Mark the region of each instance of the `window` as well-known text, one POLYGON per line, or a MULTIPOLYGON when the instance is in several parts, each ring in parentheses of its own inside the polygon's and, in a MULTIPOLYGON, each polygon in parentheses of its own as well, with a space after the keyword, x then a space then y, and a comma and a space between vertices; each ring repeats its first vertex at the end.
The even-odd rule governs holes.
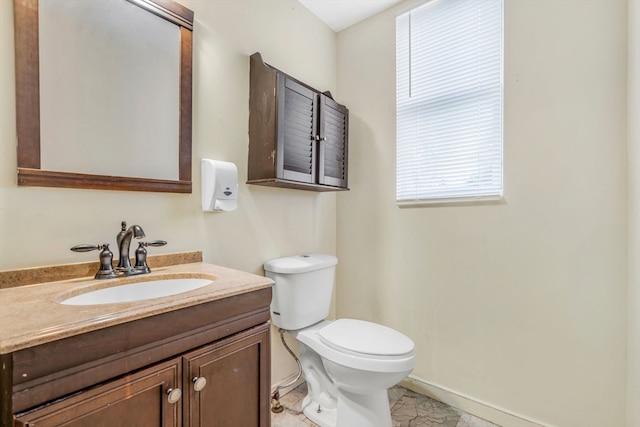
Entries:
POLYGON ((397 175, 397 204, 413 204, 491 199, 501 198, 503 189, 502 154, 502 0, 433 0, 397 17, 396 32, 397 175))

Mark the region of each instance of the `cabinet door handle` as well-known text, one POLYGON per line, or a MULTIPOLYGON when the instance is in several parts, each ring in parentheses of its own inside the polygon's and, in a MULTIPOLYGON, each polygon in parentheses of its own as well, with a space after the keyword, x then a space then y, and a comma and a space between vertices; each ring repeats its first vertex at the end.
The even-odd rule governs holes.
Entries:
POLYGON ((322 137, 319 135, 315 135, 315 137, 312 136, 312 139, 315 139, 317 141, 326 141, 327 139, 326 137, 322 137))
POLYGON ((204 389, 207 383, 207 382, 206 378, 202 377, 194 377, 192 380, 194 390, 198 392, 204 389))
POLYGON ((169 404, 173 404, 177 403, 180 399, 182 394, 181 390, 178 388, 172 389, 174 388, 171 388, 167 390, 167 397, 169 404))

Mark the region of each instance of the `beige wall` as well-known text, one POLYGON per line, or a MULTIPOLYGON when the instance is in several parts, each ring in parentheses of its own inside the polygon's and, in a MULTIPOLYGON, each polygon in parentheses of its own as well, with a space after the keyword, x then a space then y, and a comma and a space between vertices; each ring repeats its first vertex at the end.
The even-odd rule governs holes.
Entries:
POLYGON ((406 2, 338 34, 338 96, 350 109, 350 193, 338 194, 338 237, 337 316, 369 319, 397 328, 415 339, 418 365, 412 374, 417 384, 457 406, 468 407, 506 425, 530 425, 529 421, 561 426, 625 426, 627 252, 626 117, 626 2, 545 0, 527 1, 505 0, 505 83, 504 126, 505 202, 497 205, 399 209, 395 204, 395 64, 394 41, 396 12, 411 5, 406 2))
POLYGON ((627 426, 640 426, 640 261, 640 195, 640 43, 640 2, 635 0, 628 3, 628 106, 627 116, 628 142, 628 257, 628 320, 627 385, 627 426))
MULTIPOLYGON (((505 201, 501 205, 400 209, 394 204, 395 146, 395 83, 394 14, 414 3, 409 1, 345 31, 337 36, 295 1, 223 1, 183 0, 196 14, 194 45, 193 195, 30 188, 16 186, 12 2, 0 0, 0 270, 93 259, 97 254, 73 254, 67 249, 76 243, 114 243, 121 219, 143 225, 149 238, 169 240, 157 253, 201 249, 207 261, 261 274, 263 260, 300 251, 338 252, 337 315, 364 318, 395 327, 415 339, 418 356, 413 379, 439 398, 507 425, 528 425, 527 419, 560 426, 638 426, 636 368, 632 361, 626 371, 627 257, 626 116, 626 2, 550 0, 523 1, 507 0, 505 11, 505 201), (323 90, 332 90, 351 110, 350 192, 337 195, 246 186, 249 54, 260 50, 266 61, 323 90), (200 159, 204 157, 236 162, 241 180, 238 211, 207 215, 200 211, 200 159), (629 377, 628 421, 625 425, 625 378, 629 377)), ((293 366, 274 335, 274 383, 293 371, 293 366)), ((637 185, 628 189, 630 198, 638 200, 637 185)), ((630 326, 639 310, 631 303, 630 326)), ((629 296, 638 295, 637 285, 629 287, 629 296)), ((630 356, 637 356, 637 347, 630 346, 630 356)), ((629 277, 639 274, 629 265, 629 277)))
MULTIPOLYGON (((307 251, 336 253, 336 198, 334 194, 245 186, 247 162, 248 132, 249 55, 259 50, 267 62, 322 90, 336 90, 336 35, 296 1, 183 1, 195 14, 194 44, 193 157, 193 193, 189 195, 40 188, 16 186, 14 65, 13 60, 13 1, 1 0, 0 8, 0 270, 97 259, 97 253, 81 254, 69 252, 74 244, 111 242, 113 248, 121 219, 142 225, 149 239, 163 239, 169 242, 165 248, 151 248, 154 253, 203 250, 205 261, 262 274, 262 263, 271 258, 307 251), (240 182, 238 211, 229 213, 203 213, 200 208, 200 158, 210 158, 234 162, 238 167, 240 182)), ((274 340, 274 383, 294 369, 278 341, 274 340)), ((128 153, 113 153, 114 158, 128 153)))

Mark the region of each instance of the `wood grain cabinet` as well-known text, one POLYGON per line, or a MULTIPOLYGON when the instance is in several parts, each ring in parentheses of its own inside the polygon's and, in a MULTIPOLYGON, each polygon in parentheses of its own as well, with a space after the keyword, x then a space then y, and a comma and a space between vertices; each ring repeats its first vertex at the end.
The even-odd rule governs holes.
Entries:
POLYGON ((91 389, 81 393, 17 416, 15 426, 53 427, 60 426, 77 426, 108 427, 129 425, 134 426, 181 426, 181 405, 179 384, 181 384, 181 365, 179 360, 172 360, 91 389))
POLYGON ((0 378, 0 427, 40 427, 67 426, 80 427, 149 426, 221 427, 225 426, 270 427, 270 337, 269 308, 272 289, 263 289, 138 320, 2 355, 2 374, 0 378))
POLYGON ((264 356, 269 337, 268 328, 263 328, 250 335, 237 339, 227 340, 199 349, 184 356, 185 384, 184 389, 189 391, 189 395, 185 400, 184 426, 199 427, 240 426, 268 426, 270 421, 269 403, 270 399, 267 388, 263 387, 269 367, 267 365, 268 358, 264 356))
POLYGON ((329 92, 323 93, 264 63, 260 54, 256 53, 250 57, 250 102, 249 135, 248 183, 318 191, 348 190, 348 132, 349 110, 334 100, 329 92))

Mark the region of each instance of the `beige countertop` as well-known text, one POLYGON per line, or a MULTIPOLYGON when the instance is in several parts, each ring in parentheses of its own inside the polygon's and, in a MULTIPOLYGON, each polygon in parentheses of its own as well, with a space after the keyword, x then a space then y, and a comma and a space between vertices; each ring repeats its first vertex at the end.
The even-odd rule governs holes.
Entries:
POLYGON ((72 336, 154 315, 265 288, 271 287, 273 282, 269 278, 205 263, 190 263, 154 268, 152 273, 133 277, 104 280, 89 278, 74 279, 0 289, 0 355, 72 336), (79 306, 62 305, 58 302, 75 295, 107 287, 158 279, 185 278, 190 277, 211 279, 212 283, 201 288, 176 295, 133 302, 79 306))

